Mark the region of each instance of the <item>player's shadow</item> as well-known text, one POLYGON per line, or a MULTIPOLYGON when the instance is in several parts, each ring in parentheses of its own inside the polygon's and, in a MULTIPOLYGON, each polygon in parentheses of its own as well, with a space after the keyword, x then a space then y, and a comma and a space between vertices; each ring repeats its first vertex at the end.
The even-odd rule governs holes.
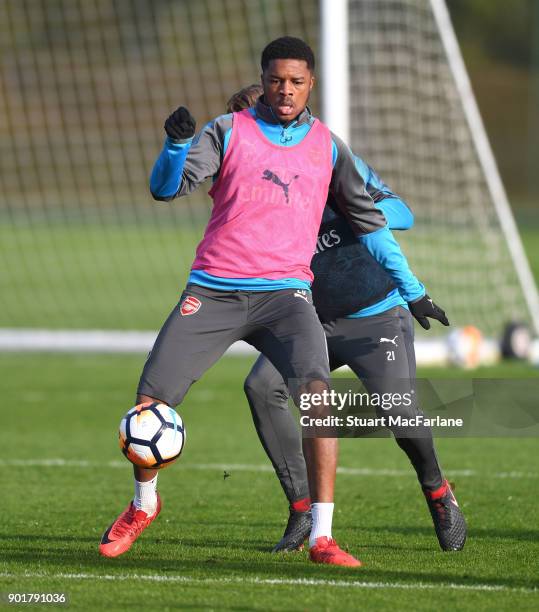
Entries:
MULTIPOLYGON (((250 552, 270 553, 280 536, 280 532, 276 532, 275 537, 264 541, 247 539, 243 540, 225 541, 221 538, 211 539, 206 538, 201 546, 201 538, 145 538, 145 542, 150 545, 178 546, 178 548, 195 549, 205 548, 210 549, 232 550, 250 552)), ((0 542, 9 541, 28 542, 24 549, 32 555, 36 555, 43 551, 43 547, 39 546, 39 541, 74 543, 88 542, 94 544, 93 548, 97 550, 98 537, 59 536, 13 535, 0 535, 0 542)), ((421 551, 433 550, 428 546, 414 546, 409 543, 398 545, 376 543, 372 545, 361 545, 362 549, 408 550, 421 551)), ((64 554, 66 549, 61 547, 51 550, 51 556, 55 556, 56 552, 64 554)), ((433 530, 426 530, 431 536, 433 530)), ((374 531, 385 531, 382 529, 374 531)))
POLYGON ((277 529, 275 530, 283 529, 286 525, 286 521, 281 521, 277 520, 271 521, 262 521, 256 522, 250 520, 243 525, 236 520, 224 520, 220 519, 217 521, 214 520, 188 521, 182 519, 181 524, 183 529, 185 529, 189 526, 193 526, 196 528, 203 526, 207 526, 213 529, 220 526, 232 526, 237 530, 238 528, 243 529, 263 528, 264 529, 277 529))
MULTIPOLYGON (((499 539, 530 542, 539 540, 539 530, 527 529, 519 529, 509 528, 505 529, 493 528, 469 528, 467 538, 468 542, 481 539, 499 539)), ((435 538, 433 527, 399 526, 386 526, 382 527, 368 526, 362 526, 361 531, 369 533, 393 533, 412 536, 420 535, 435 538)))
MULTIPOLYGON (((169 545, 167 546, 168 558, 159 557, 159 540, 147 539, 126 555, 113 559, 102 558, 98 553, 95 538, 71 536, 56 538, 52 536, 22 536, 12 535, 0 537, 5 542, 16 540, 24 544, 15 550, 4 550, 4 557, 11 562, 18 562, 28 570, 38 564, 40 571, 57 572, 73 571, 101 574, 156 574, 162 576, 198 576, 203 569, 205 578, 218 580, 228 575, 236 577, 239 573, 246 579, 326 580, 330 579, 368 582, 441 584, 448 583, 465 586, 480 584, 513 588, 528 588, 536 586, 527 580, 504 576, 490 577, 474 574, 472 569, 461 575, 445 571, 433 572, 402 571, 396 561, 395 567, 369 567, 369 558, 375 558, 377 546, 365 547, 361 556, 366 565, 360 570, 356 569, 313 564, 309 561, 306 553, 278 554, 263 551, 259 540, 251 543, 243 542, 233 548, 245 550, 247 558, 230 558, 219 552, 231 549, 223 543, 205 540, 202 547, 199 539, 177 540, 178 553, 171 558, 169 545), (49 541, 60 541, 67 544, 52 548, 38 544, 49 541), (191 557, 195 548, 200 548, 200 553, 194 558, 184 558, 182 552, 191 557)), ((444 553, 433 548, 428 558, 437 563, 448 561, 448 567, 454 566, 454 560, 467 553, 444 553)))
MULTIPOLYGON (((231 550, 241 550, 259 552, 269 552, 280 536, 273 541, 268 540, 261 543, 260 540, 251 540, 247 539, 243 540, 236 539, 233 541, 225 541, 221 538, 210 539, 206 538, 202 543, 204 548, 231 550)), ((201 548, 201 538, 167 538, 150 540, 149 538, 144 541, 159 545, 162 544, 194 549, 201 548)))
POLYGON ((98 542, 100 536, 92 536, 94 537, 87 536, 83 537, 76 535, 69 536, 63 535, 31 535, 27 534, 23 535, 4 534, 0 534, 0 542, 5 541, 17 541, 22 542, 26 541, 31 542, 47 541, 56 542, 98 542))
MULTIPOLYGON (((367 561, 363 569, 364 573, 360 576, 355 571, 355 579, 383 583, 391 583, 428 584, 437 585, 441 583, 462 586, 475 586, 479 584, 493 587, 498 586, 509 588, 535 588, 536 584, 533 579, 517 578, 502 576, 490 577, 476 574, 470 569, 464 570, 460 573, 442 572, 401 571, 400 567, 382 569, 374 568, 370 569, 367 561)), ((445 560, 453 556, 457 556, 461 553, 444 553, 438 551, 433 553, 433 558, 441 556, 445 560)), ((347 573, 350 578, 350 572, 347 573)))
MULTIPOLYGON (((280 536, 277 527, 274 541, 269 539, 264 542, 254 539, 244 539, 224 540, 222 536, 211 539, 207 537, 203 541, 199 538, 193 538, 145 537, 147 544, 184 547, 192 549, 201 548, 201 542, 204 548, 210 548, 251 552, 269 552, 280 536)), ((39 545, 40 542, 63 543, 69 544, 90 543, 94 545, 92 549, 97 550, 100 537, 97 533, 93 536, 62 535, 0 534, 0 548, 5 549, 2 543, 15 542, 25 543, 19 550, 23 555, 25 550, 31 556, 40 555, 44 547, 39 545)), ((55 551, 67 551, 64 547, 51 548, 51 556, 55 556, 55 551)), ((249 528, 254 528, 257 526, 250 523, 249 528)))

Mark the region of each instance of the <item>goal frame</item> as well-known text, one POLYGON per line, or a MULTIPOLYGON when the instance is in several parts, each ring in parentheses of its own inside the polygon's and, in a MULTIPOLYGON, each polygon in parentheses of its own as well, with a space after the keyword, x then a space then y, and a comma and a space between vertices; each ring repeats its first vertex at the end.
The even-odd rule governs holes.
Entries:
MULTIPOLYGON (((514 218, 509 202, 480 113, 450 17, 445 0, 429 0, 435 21, 462 106, 472 139, 489 191, 526 303, 534 331, 539 335, 539 294, 514 218)), ((348 142, 350 131, 348 21, 348 0, 320 0, 320 33, 322 57, 322 118, 332 131, 348 142)))

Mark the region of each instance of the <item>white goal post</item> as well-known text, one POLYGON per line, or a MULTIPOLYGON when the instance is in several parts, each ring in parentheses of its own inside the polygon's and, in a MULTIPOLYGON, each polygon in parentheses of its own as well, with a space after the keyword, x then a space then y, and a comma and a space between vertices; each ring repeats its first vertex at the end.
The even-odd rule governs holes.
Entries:
POLYGON ((500 175, 483 123, 446 5, 445 0, 430 0, 433 12, 454 78, 461 97, 463 107, 477 153, 486 178, 491 197, 507 242, 527 305, 535 333, 539 335, 539 296, 536 283, 530 268, 500 175))
POLYGON ((414 269, 448 312, 452 322, 458 325, 474 325, 488 335, 498 337, 505 324, 513 320, 527 322, 539 334, 539 300, 537 290, 479 112, 446 5, 444 0, 321 0, 322 101, 323 117, 332 130, 345 138, 356 152, 377 169, 395 190, 404 195, 416 212, 416 228, 399 237, 414 269))

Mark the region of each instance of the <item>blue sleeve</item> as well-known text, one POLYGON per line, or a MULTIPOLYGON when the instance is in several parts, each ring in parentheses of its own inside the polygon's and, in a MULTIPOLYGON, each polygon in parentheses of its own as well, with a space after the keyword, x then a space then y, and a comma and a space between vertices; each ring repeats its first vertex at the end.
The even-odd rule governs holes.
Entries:
POLYGON ((193 139, 179 143, 167 137, 163 148, 159 156, 154 165, 150 179, 150 190, 154 198, 158 200, 169 200, 173 198, 179 190, 184 166, 193 139))
POLYGON ((374 169, 362 160, 360 160, 363 164, 366 177, 366 182, 370 184, 377 190, 382 191, 386 193, 391 195, 395 195, 389 187, 380 177, 374 169))
POLYGON ((355 154, 354 161, 356 169, 365 182, 366 188, 373 200, 375 207, 379 209, 385 216, 389 229, 393 230, 406 230, 413 226, 414 218, 413 213, 403 200, 391 190, 388 186, 379 176, 376 171, 355 154))
POLYGON ((394 230, 406 230, 412 228, 414 221, 414 216, 408 205, 396 194, 391 189, 379 176, 374 169, 360 160, 363 164, 366 175, 366 181, 369 190, 372 190, 373 199, 376 207, 382 211, 387 220, 389 229, 394 230))
POLYGON ((397 242, 388 227, 384 227, 368 234, 357 237, 377 262, 385 269, 395 283, 401 295, 405 301, 411 302, 425 296, 425 288, 413 274, 409 267, 408 263, 397 242))
POLYGON ((405 202, 396 196, 392 197, 387 197, 375 203, 375 206, 382 211, 387 221, 389 230, 406 230, 411 228, 414 223, 414 216, 412 212, 405 202))

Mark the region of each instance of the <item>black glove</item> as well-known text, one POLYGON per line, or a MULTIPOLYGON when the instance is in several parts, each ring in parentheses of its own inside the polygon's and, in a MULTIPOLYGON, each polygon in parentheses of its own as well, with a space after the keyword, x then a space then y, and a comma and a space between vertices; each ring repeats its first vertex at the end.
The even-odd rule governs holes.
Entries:
POLYGON ((408 304, 410 310, 412 314, 423 328, 428 330, 431 326, 427 318, 428 317, 435 319, 442 323, 445 326, 449 326, 450 324, 444 311, 434 303, 432 299, 426 294, 421 298, 408 304))
POLYGON ((169 137, 175 140, 183 140, 188 139, 194 136, 196 127, 196 122, 186 107, 180 107, 165 120, 164 129, 169 137))

